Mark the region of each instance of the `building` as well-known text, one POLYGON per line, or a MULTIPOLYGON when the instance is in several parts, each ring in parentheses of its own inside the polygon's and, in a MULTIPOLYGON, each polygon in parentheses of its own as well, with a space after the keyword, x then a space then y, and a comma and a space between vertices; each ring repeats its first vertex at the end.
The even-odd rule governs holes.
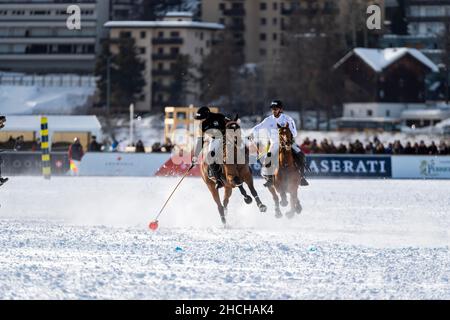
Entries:
MULTIPOLYGON (((349 0, 299 0, 295 1, 289 0, 231 0, 227 1, 219 0, 202 1, 201 15, 203 21, 224 24, 232 34, 236 45, 241 51, 246 63, 259 63, 267 61, 273 61, 278 58, 284 44, 284 36, 288 28, 291 17, 308 23, 307 16, 311 14, 315 14, 319 11, 322 19, 338 18, 345 22, 348 17, 348 12, 352 6, 349 0)), ((359 2, 363 6, 376 3, 380 5, 383 12, 384 0, 373 1, 367 0, 352 0, 359 2)), ((358 19, 356 24, 365 26, 366 15, 354 12, 358 19)), ((347 22, 342 24, 345 29, 349 27, 347 22)))
MULTIPOLYGON (((180 55, 189 55, 192 65, 200 65, 203 59, 210 51, 213 42, 218 35, 218 31, 223 30, 224 26, 219 24, 193 21, 191 12, 169 12, 162 21, 113 21, 106 23, 106 27, 110 29, 111 49, 113 54, 118 52, 118 40, 124 36, 133 38, 139 50, 139 57, 145 64, 144 77, 147 83, 139 100, 136 104, 136 110, 144 112, 164 108, 169 102, 170 85, 173 81, 174 74, 173 72, 174 64, 180 55)), ((200 88, 198 83, 191 83, 190 92, 186 98, 188 104, 197 104, 200 88)))
POLYGON ((110 16, 109 20, 117 20, 121 21, 126 20, 139 20, 141 15, 142 10, 142 6, 143 0, 111 0, 111 5, 110 16))
POLYGON ((342 68, 346 76, 345 83, 346 100, 343 117, 339 119, 339 128, 344 129, 381 129, 389 131, 397 129, 402 119, 402 113, 406 110, 419 110, 427 108, 425 97, 425 79, 428 74, 439 71, 438 67, 422 53, 416 49, 405 48, 375 49, 357 48, 350 52, 335 65, 335 69, 342 68))
POLYGON ((0 70, 31 73, 49 73, 53 72, 76 73, 87 73, 92 74, 94 70, 96 55, 100 48, 100 40, 107 35, 102 27, 109 17, 109 2, 102 0, 79 0, 75 3, 81 8, 81 30, 69 30, 66 23, 69 16, 66 9, 75 2, 70 0, 28 0, 14 1, 0 0, 0 70))
POLYGON ((446 30, 446 24, 450 24, 450 0, 429 0, 425 1, 421 0, 405 0, 408 26, 410 35, 438 35, 446 30))

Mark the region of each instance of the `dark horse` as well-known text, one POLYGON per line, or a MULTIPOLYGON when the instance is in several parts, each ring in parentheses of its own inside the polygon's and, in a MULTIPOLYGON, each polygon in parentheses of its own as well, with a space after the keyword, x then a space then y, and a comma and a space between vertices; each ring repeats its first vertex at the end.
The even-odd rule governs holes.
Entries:
POLYGON ((284 207, 288 205, 286 193, 290 193, 290 200, 291 210, 285 215, 289 218, 294 218, 295 213, 300 214, 302 210, 302 207, 298 198, 298 190, 301 180, 301 176, 295 164, 294 157, 292 151, 292 146, 294 139, 291 131, 289 128, 289 123, 285 127, 278 125, 279 138, 278 167, 275 173, 274 185, 269 188, 275 203, 276 217, 281 218, 282 216, 278 194, 282 197, 281 205, 284 207))
POLYGON ((237 115, 234 121, 229 121, 226 126, 227 134, 223 141, 223 156, 222 173, 224 189, 224 199, 222 204, 219 192, 215 187, 215 182, 208 175, 208 165, 204 158, 201 161, 201 174, 203 179, 211 193, 215 202, 216 202, 222 223, 226 226, 226 213, 233 188, 238 187, 244 198, 245 204, 250 204, 254 201, 247 193, 244 187, 244 182, 248 186, 252 195, 255 199, 260 212, 266 212, 267 208, 261 201, 254 186, 253 178, 249 163, 249 152, 247 146, 241 142, 241 133, 239 125, 237 122, 238 118, 237 115), (239 151, 245 156, 243 163, 239 163, 238 158, 239 151), (234 132, 233 135, 228 133, 234 132))

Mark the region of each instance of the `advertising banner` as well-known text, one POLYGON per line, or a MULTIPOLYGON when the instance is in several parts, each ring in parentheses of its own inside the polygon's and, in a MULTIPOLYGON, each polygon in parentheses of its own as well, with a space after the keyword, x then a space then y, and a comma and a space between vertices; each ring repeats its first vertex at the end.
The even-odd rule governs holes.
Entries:
MULTIPOLYGON (((39 152, 1 152, 0 156, 3 160, 1 165, 2 171, 2 175, 7 176, 14 176, 23 175, 38 176, 42 176, 42 154, 39 152)), ((69 169, 69 161, 66 153, 57 153, 50 153, 51 171, 52 175, 66 175, 69 169)))
POLYGON ((424 179, 450 179, 450 156, 392 156, 392 162, 393 178, 408 178, 415 179, 419 178, 424 179))
MULTIPOLYGON (((307 175, 309 177, 357 177, 380 178, 391 178, 392 173, 391 166, 391 160, 390 156, 363 156, 341 155, 307 155, 307 162, 311 170, 307 175)), ((262 166, 260 162, 251 165, 253 175, 260 176, 262 166)))
POLYGON ((318 177, 353 177, 376 178, 392 178, 391 156, 373 156, 333 155, 308 155, 307 159, 311 172, 307 174, 307 176, 318 177))
POLYGON ((171 155, 170 153, 153 153, 149 154, 139 153, 87 153, 83 158, 78 169, 80 176, 137 176, 144 177, 155 176, 156 172, 164 165, 171 155))

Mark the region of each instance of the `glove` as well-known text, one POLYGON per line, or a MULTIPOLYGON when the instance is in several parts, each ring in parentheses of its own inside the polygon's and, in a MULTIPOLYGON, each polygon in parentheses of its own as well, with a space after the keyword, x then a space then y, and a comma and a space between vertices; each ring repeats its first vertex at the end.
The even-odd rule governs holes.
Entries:
POLYGON ((198 157, 194 156, 193 156, 191 161, 193 165, 197 165, 198 163, 198 157))
POLYGON ((255 135, 251 134, 247 137, 248 140, 253 141, 254 140, 254 136, 255 135))

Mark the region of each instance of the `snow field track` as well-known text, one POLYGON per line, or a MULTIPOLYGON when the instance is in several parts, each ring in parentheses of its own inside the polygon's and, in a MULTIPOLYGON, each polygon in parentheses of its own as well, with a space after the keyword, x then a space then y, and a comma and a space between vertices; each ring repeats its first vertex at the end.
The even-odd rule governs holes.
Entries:
POLYGON ((256 181, 258 193, 269 209, 265 214, 259 213, 255 204, 247 206, 238 192, 234 193, 229 208, 230 230, 224 230, 209 192, 200 179, 192 178, 185 180, 160 219, 160 231, 153 233, 146 227, 156 214, 179 179, 170 178, 55 178, 49 181, 38 178, 15 177, 0 192, 0 299, 412 299, 450 299, 450 254, 449 250, 450 210, 450 181, 379 180, 312 180, 310 187, 302 188, 300 195, 304 211, 292 220, 274 218, 272 198, 263 188, 261 179, 256 181))

